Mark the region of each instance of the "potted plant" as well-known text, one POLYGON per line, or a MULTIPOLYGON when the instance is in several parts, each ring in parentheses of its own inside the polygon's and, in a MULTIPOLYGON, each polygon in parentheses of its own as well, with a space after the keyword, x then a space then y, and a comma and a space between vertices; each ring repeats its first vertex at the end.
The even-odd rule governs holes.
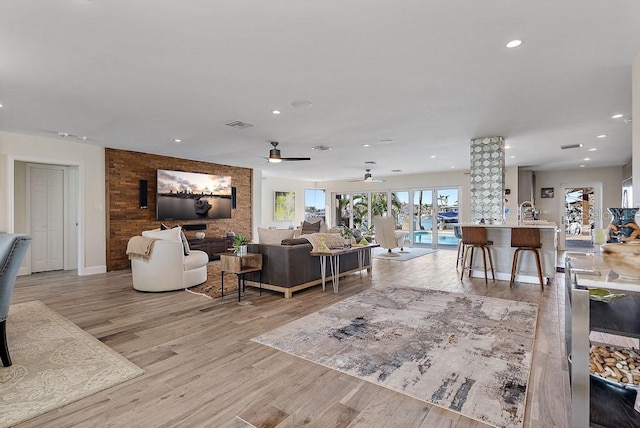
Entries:
POLYGON ((352 243, 352 239, 354 236, 353 230, 347 227, 343 227, 340 233, 344 240, 343 244, 344 248, 350 248, 352 243))
POLYGON ((247 245, 249 241, 248 237, 247 237, 241 233, 237 233, 233 238, 233 245, 234 251, 237 255, 242 257, 247 254, 247 245))

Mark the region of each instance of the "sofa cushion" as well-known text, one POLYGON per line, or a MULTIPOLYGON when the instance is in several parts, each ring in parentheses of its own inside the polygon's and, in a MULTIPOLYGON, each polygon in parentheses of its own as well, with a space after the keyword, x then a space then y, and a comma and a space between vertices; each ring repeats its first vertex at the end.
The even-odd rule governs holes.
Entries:
POLYGON ((267 229, 258 227, 258 233, 259 243, 261 244, 280 245, 282 240, 286 239, 290 239, 294 237, 294 229, 267 229))
POLYGON ((183 265, 185 271, 196 269, 206 265, 209 261, 209 257, 207 253, 203 251, 197 250, 192 250, 189 255, 185 256, 184 260, 183 265))
POLYGON ((181 230, 180 228, 165 229, 167 230, 156 229, 148 231, 143 231, 141 236, 148 238, 152 238, 162 240, 173 241, 177 241, 181 242, 181 238, 180 234, 181 230))
POLYGON ((320 228, 321 222, 312 223, 306 222, 308 221, 303 221, 301 225, 301 235, 311 234, 314 233, 318 233, 320 232, 320 228))
POLYGON ((305 238, 293 238, 289 239, 285 239, 281 241, 281 245, 290 245, 288 246, 295 245, 307 244, 310 242, 305 238))

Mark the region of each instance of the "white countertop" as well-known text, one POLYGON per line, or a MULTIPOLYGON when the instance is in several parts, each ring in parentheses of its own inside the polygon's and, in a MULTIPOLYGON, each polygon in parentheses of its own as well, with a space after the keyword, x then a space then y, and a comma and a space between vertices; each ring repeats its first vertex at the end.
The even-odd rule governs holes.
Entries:
POLYGON ((513 223, 501 224, 485 224, 465 223, 461 223, 458 225, 466 227, 472 226, 481 227, 479 226, 490 228, 508 228, 508 229, 516 227, 521 228, 528 228, 551 229, 556 229, 556 224, 553 222, 539 222, 541 223, 527 224, 517 224, 513 223))

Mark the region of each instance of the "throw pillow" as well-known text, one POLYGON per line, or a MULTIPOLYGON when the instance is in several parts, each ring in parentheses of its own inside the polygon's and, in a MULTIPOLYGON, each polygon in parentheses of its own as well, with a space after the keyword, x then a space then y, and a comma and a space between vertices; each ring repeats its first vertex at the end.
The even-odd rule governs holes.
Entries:
POLYGON ((294 237, 294 229, 269 229, 258 227, 258 236, 260 244, 280 245, 282 240, 286 239, 290 239, 294 237))
MULTIPOLYGON (((190 247, 187 239, 182 229, 179 225, 177 225, 173 227, 173 229, 178 228, 180 231, 180 236, 183 246, 183 251, 185 256, 189 255, 190 253, 190 247)), ((161 223, 160 229, 162 230, 166 230, 171 229, 163 223, 161 223)))
POLYGON ((172 229, 163 230, 159 229, 156 229, 148 231, 143 231, 142 234, 143 237, 152 238, 161 240, 176 241, 181 242, 180 229, 172 229))
POLYGON ((301 235, 304 235, 314 233, 319 233, 320 229, 321 222, 312 223, 306 222, 308 221, 303 221, 301 225, 301 235))

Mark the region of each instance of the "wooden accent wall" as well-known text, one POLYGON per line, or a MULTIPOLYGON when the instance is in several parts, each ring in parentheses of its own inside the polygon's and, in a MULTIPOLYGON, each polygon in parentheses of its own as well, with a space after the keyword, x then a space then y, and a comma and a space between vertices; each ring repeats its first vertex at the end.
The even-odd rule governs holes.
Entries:
MULTIPOLYGON (((129 269, 131 264, 125 253, 128 240, 133 236, 138 235, 143 231, 158 228, 161 222, 156 219, 156 169, 162 169, 232 176, 232 184, 237 190, 237 208, 232 210, 232 219, 222 219, 166 221, 167 225, 206 223, 208 228, 204 231, 208 237, 222 236, 228 231, 240 232, 250 237, 252 232, 252 173, 251 169, 129 151, 105 148, 106 169, 107 251, 107 271, 129 269), (147 180, 148 209, 141 209, 139 205, 139 180, 147 180)), ((187 238, 193 238, 197 231, 185 231, 187 238)))

